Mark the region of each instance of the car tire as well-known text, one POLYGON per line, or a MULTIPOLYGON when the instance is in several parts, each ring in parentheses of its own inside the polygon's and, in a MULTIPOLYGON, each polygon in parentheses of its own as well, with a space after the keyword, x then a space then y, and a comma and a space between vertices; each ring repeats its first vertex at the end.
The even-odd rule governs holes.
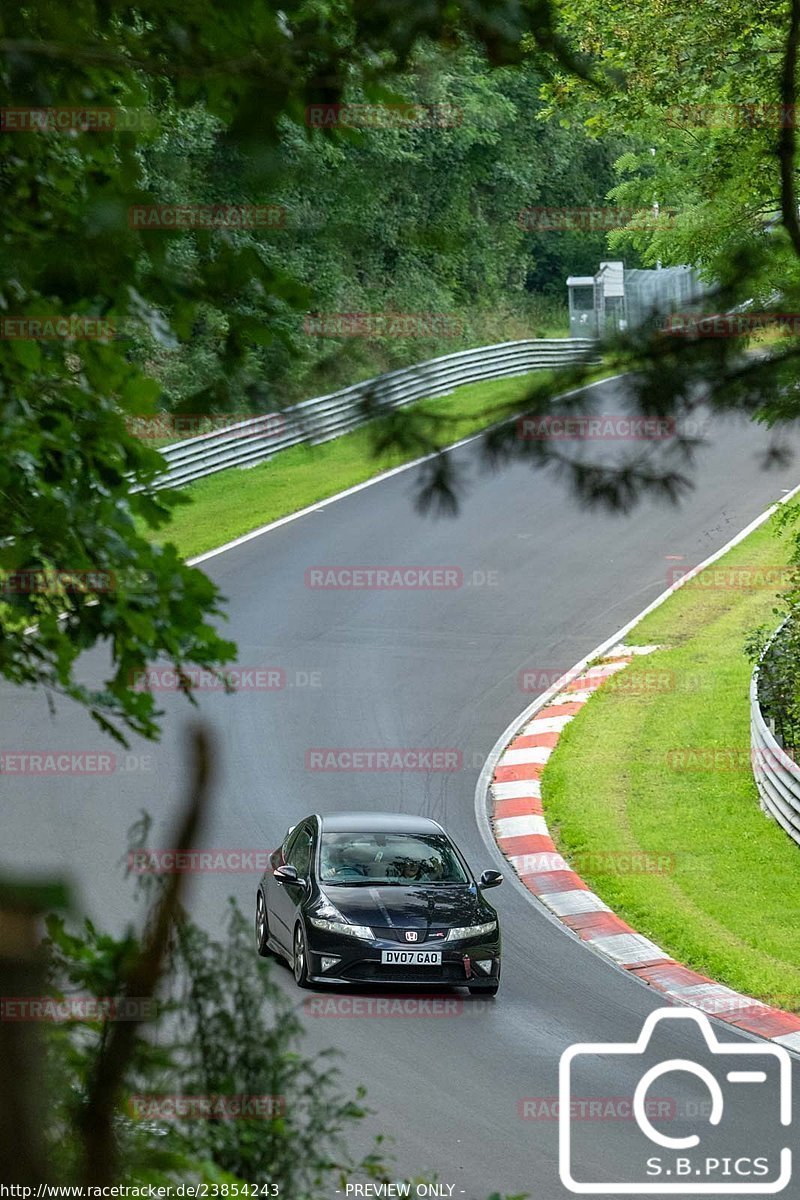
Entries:
POLYGON ((257 894, 256 906, 255 929, 256 946, 257 952, 261 957, 269 957, 273 954, 268 945, 269 933, 265 901, 263 893, 260 889, 257 894))
POLYGON ((295 928, 293 940, 293 972, 296 984, 301 988, 309 988, 308 959, 308 953, 306 940, 302 925, 298 922, 295 928))
POLYGON ((493 997, 497 995, 499 988, 499 982, 488 985, 479 984, 473 985, 467 985, 470 995, 493 997))

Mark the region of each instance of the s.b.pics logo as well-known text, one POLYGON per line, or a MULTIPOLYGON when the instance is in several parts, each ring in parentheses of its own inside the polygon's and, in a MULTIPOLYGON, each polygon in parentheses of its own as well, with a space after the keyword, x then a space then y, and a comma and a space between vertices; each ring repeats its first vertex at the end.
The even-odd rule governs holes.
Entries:
POLYGON ((636 1043, 587 1043, 570 1046, 561 1057, 559 1073, 559 1163, 561 1183, 572 1193, 602 1195, 768 1195, 783 1192, 792 1178, 791 1123, 791 1057, 785 1048, 772 1042, 719 1042, 706 1014, 695 1010, 662 1008, 649 1015, 636 1043), (600 1127, 576 1119, 574 1097, 591 1098, 599 1085, 630 1102, 631 1121, 606 1122, 600 1127), (654 1094, 666 1099, 669 1119, 652 1123, 650 1101, 654 1094))

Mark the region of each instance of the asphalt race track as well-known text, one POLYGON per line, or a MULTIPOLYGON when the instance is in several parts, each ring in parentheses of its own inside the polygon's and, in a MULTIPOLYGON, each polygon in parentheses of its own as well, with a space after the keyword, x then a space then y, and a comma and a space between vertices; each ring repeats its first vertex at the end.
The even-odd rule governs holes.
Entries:
MULTIPOLYGON (((454 451, 469 468, 471 485, 457 520, 420 517, 413 508, 414 468, 317 510, 211 559, 203 566, 228 596, 229 634, 238 641, 240 665, 285 670, 287 684, 278 690, 201 695, 201 709, 215 728, 221 758, 213 818, 203 837, 204 847, 274 848, 288 825, 311 811, 374 808, 426 813, 441 822, 460 844, 476 872, 496 865, 475 822, 474 791, 480 768, 502 730, 535 696, 519 689, 520 671, 563 672, 664 590, 671 568, 704 560, 797 481, 797 465, 763 471, 759 455, 767 435, 749 424, 728 420, 711 431, 711 444, 699 455, 695 492, 677 508, 644 502, 629 518, 584 511, 551 476, 518 466, 491 475, 477 469, 473 445, 454 451), (306 586, 305 572, 314 566, 445 566, 463 571, 463 586, 439 590, 322 590, 306 586), (325 772, 306 769, 306 751, 315 748, 415 748, 456 749, 462 765, 458 771, 325 772)), ((558 1095, 558 1057, 571 1042, 632 1042, 658 1001, 647 989, 602 961, 551 922, 524 891, 509 880, 489 897, 501 914, 504 940, 503 980, 497 1001, 465 1001, 452 1017, 308 1018, 308 1045, 341 1048, 345 1081, 366 1083, 373 1124, 394 1138, 398 1175, 435 1171, 456 1198, 527 1192, 536 1200, 559 1200, 569 1194, 558 1179, 556 1121, 519 1119, 520 1100, 558 1095)), ((128 827, 143 807, 157 820, 152 845, 165 845, 182 780, 182 732, 191 715, 187 703, 166 694, 167 728, 161 745, 134 744, 131 757, 112 777, 9 777, 5 779, 1 866, 69 875, 81 904, 108 925, 119 927, 134 912, 119 864, 128 827)), ((73 705, 61 701, 51 719, 44 696, 4 689, 3 750, 116 750, 73 705)), ((226 895, 234 893, 250 916, 257 874, 208 874, 192 879, 192 908, 200 921, 218 928, 226 895)), ((577 1162, 583 1171, 613 1172, 619 1149, 639 1134, 631 1122, 585 1124, 577 1162)), ((633 1087, 635 1063, 606 1075, 598 1093, 617 1097, 633 1087)), ((752 1103, 729 1114, 734 1145, 743 1147, 753 1129, 752 1103)), ((620 384, 599 388, 598 403, 612 411, 620 384)), ((672 1055, 688 1048, 680 1029, 666 1039, 672 1055)), ((86 661, 86 676, 99 675, 102 659, 94 655, 86 661)), ((288 991, 295 989, 288 970, 276 969, 288 991)), ((678 1097, 703 1095, 690 1081, 678 1097)), ((797 1179, 782 1195, 800 1196, 797 1179)))

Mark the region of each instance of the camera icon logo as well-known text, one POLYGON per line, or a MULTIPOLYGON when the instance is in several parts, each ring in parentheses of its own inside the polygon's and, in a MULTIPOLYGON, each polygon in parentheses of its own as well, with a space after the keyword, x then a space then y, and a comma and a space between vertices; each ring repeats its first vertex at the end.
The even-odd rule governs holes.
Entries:
MULTIPOLYGON (((792 1123, 792 1060, 786 1048, 770 1042, 720 1042, 707 1016, 698 1010, 663 1008, 648 1015, 636 1043, 583 1043, 570 1046, 561 1056, 559 1068, 559 1168, 562 1185, 575 1195, 774 1195, 784 1190, 792 1179, 792 1153, 784 1133, 792 1123), (632 1090, 626 1109, 627 1126, 617 1153, 597 1152, 597 1133, 591 1152, 580 1157, 576 1149, 575 1115, 590 1110, 590 1102, 578 1099, 578 1079, 599 1077, 615 1079, 617 1093, 622 1079, 632 1090), (708 1065, 683 1057, 666 1057, 649 1064, 660 1047, 683 1034, 699 1036, 708 1065), (614 1180, 575 1178, 586 1175, 586 1162, 602 1161, 621 1176, 629 1168, 634 1177, 614 1180), (673 1079, 661 1088, 677 1087, 684 1097, 679 1103, 653 1100, 651 1087, 669 1075, 673 1079), (678 1121, 673 1136, 653 1124, 653 1113, 663 1118, 665 1106, 678 1121), (767 1132, 756 1149, 744 1145, 743 1131, 758 1137, 761 1129, 767 1132), (725 1116, 738 1107, 745 1121, 726 1127, 725 1116)), ((607 1123, 599 1136, 602 1142, 611 1136, 607 1123)), ((603 1105, 592 1101, 599 1113, 603 1105)))

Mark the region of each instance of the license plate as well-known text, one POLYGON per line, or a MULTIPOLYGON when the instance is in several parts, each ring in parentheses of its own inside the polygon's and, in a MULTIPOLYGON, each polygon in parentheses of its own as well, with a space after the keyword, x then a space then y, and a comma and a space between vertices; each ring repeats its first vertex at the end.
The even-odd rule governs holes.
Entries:
POLYGON ((441 950, 382 950, 381 959, 383 965, 441 966, 441 950))

